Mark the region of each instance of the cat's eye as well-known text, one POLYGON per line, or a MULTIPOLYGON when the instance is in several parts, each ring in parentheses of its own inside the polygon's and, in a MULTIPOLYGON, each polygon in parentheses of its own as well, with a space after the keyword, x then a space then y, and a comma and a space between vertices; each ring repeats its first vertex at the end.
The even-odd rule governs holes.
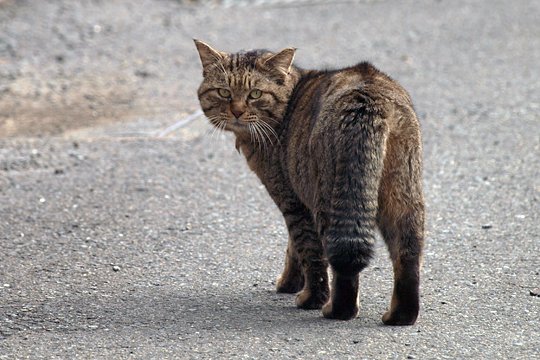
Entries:
POLYGON ((230 98, 231 94, 231 92, 230 91, 226 89, 220 88, 219 90, 218 88, 218 93, 221 97, 226 98, 230 98))
POLYGON ((252 99, 257 99, 261 97, 262 95, 262 91, 257 89, 253 89, 249 94, 249 97, 252 99))

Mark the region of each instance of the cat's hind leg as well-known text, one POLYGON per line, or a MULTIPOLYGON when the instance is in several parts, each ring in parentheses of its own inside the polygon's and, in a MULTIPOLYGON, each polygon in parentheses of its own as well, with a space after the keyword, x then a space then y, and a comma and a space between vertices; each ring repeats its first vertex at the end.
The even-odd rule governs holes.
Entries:
POLYGON ((396 224, 388 224, 381 226, 381 231, 389 248, 394 270, 394 286, 390 308, 382 317, 383 323, 387 325, 410 325, 414 324, 418 316, 419 310, 419 295, 420 273, 421 252, 423 240, 423 209, 422 211, 410 213, 403 218, 398 220, 396 224))
POLYGON ((421 257, 424 239, 424 203, 422 191, 421 168, 421 147, 418 140, 416 144, 409 138, 410 145, 408 149, 397 145, 399 138, 390 135, 387 144, 387 153, 379 195, 379 202, 378 225, 389 250, 394 272, 394 286, 390 308, 382 317, 383 323, 387 325, 411 325, 415 323, 419 312, 419 292, 421 257))

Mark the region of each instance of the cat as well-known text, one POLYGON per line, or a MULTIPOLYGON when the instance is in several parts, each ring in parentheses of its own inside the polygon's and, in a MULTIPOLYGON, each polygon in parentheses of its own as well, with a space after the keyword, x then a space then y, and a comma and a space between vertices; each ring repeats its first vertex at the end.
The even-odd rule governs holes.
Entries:
POLYGON ((235 133, 237 150, 242 152, 250 169, 258 176, 284 217, 289 236, 284 269, 277 282, 277 291, 283 293, 297 293, 296 304, 301 309, 321 309, 325 318, 348 320, 358 315, 359 274, 368 264, 372 256, 377 227, 387 245, 394 269, 394 287, 389 310, 383 314, 382 323, 389 325, 413 325, 419 313, 420 270, 424 237, 424 203, 422 185, 422 150, 420 126, 409 95, 399 84, 367 62, 337 70, 306 70, 293 65, 295 48, 287 48, 275 53, 265 50, 229 53, 216 50, 202 41, 194 40, 203 66, 203 80, 198 90, 198 96, 202 110, 213 126, 235 133), (332 272, 331 292, 329 287, 328 263, 332 272))

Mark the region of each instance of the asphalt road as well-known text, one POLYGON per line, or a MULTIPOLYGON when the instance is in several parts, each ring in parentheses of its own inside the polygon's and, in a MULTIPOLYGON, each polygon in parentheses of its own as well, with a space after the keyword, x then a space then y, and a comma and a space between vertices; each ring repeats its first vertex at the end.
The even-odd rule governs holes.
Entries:
POLYGON ((278 359, 531 359, 540 353, 540 297, 531 295, 540 284, 540 2, 534 1, 361 1, 353 2, 261 1, 256 5, 229 6, 232 1, 202 3, 195 1, 30 1, 0 0, 0 359, 78 358, 197 359, 259 358, 278 359), (281 216, 235 149, 230 135, 213 134, 203 118, 182 122, 198 108, 195 92, 201 77, 193 36, 222 49, 298 47, 296 63, 308 67, 337 67, 368 59, 398 80, 410 91, 421 119, 425 149, 425 185, 428 233, 423 272, 421 315, 415 327, 384 327, 379 319, 389 303, 392 286, 391 266, 382 241, 378 242, 376 259, 362 275, 360 317, 350 322, 324 320, 319 311, 296 310, 292 296, 274 293, 275 280, 281 271, 287 237, 281 216), (175 123, 185 124, 175 131, 163 131, 175 123))

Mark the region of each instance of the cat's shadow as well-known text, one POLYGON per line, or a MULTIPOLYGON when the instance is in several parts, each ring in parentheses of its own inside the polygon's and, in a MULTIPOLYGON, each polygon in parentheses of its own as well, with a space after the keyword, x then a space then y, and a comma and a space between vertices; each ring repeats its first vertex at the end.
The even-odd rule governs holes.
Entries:
POLYGON ((157 332, 177 337, 199 336, 201 332, 218 333, 222 330, 280 332, 284 330, 293 331, 308 328, 377 328, 382 326, 374 309, 363 309, 363 314, 357 319, 345 322, 323 319, 320 310, 307 311, 298 309, 294 306, 294 295, 276 293, 267 289, 259 289, 240 293, 227 290, 196 291, 196 289, 180 292, 173 291, 166 287, 151 287, 118 296, 110 294, 98 294, 78 297, 68 296, 48 301, 40 305, 21 311, 17 320, 18 329, 45 330, 49 332, 92 331, 135 331, 141 328, 150 333, 157 332))

